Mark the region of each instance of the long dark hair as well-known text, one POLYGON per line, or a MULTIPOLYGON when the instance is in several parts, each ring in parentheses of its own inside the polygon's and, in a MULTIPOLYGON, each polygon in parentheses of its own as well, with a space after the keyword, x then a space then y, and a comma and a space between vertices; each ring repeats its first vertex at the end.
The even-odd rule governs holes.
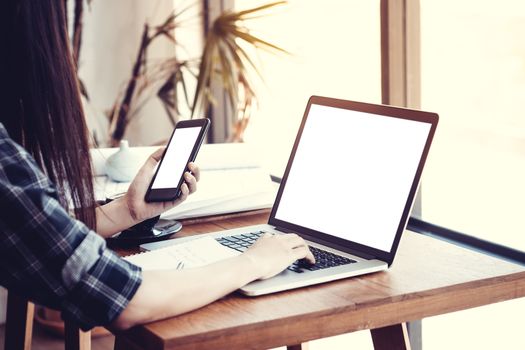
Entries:
POLYGON ((76 217, 92 228, 96 226, 93 185, 86 124, 80 99, 79 88, 71 53, 66 25, 65 0, 0 0, 0 119, 13 139, 29 151, 43 170, 58 187, 61 204, 70 210, 74 209, 76 217))

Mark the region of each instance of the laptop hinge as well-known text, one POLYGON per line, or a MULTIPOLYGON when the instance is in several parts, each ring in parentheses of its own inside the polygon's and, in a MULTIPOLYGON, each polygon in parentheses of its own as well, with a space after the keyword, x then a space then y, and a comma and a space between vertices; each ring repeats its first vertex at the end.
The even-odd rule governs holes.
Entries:
POLYGON ((357 250, 353 249, 331 242, 306 234, 297 232, 292 230, 281 227, 275 227, 275 229, 281 232, 286 233, 293 233, 297 234, 306 240, 314 242, 331 248, 336 249, 355 256, 368 260, 376 259, 377 258, 369 254, 364 253, 357 250))

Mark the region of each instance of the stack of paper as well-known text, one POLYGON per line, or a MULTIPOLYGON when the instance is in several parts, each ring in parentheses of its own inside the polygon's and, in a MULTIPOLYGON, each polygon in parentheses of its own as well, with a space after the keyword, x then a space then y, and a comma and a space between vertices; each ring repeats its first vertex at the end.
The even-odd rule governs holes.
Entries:
MULTIPOLYGON (((266 208, 270 208, 273 204, 278 186, 271 181, 268 171, 260 167, 257 161, 258 158, 250 147, 245 144, 207 144, 202 146, 196 161, 201 170, 201 178, 198 184, 198 190, 184 202, 163 214, 162 219, 181 219, 238 212, 266 208)), ((115 183, 104 176, 103 161, 117 149, 99 149, 92 151, 95 173, 100 176, 95 177, 95 196, 98 201, 127 190, 129 183, 115 183)), ((142 156, 144 162, 156 148, 149 147, 139 148, 132 149, 142 156)))
POLYGON ((276 186, 272 183, 268 173, 259 168, 243 169, 211 170, 202 172, 197 192, 191 195, 185 202, 163 214, 162 218, 171 219, 180 219, 185 218, 220 214, 271 207, 275 198, 276 186))

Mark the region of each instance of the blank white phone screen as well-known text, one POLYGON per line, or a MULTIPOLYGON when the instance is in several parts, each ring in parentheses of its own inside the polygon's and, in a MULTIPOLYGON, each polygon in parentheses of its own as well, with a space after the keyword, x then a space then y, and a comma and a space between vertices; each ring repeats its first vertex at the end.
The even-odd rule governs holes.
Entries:
POLYGON ((153 189, 176 188, 184 171, 186 168, 189 158, 200 133, 202 127, 189 127, 187 128, 176 128, 173 136, 167 149, 155 179, 151 187, 153 189))
POLYGON ((427 123, 324 106, 313 104, 311 108, 284 188, 275 218, 291 223, 378 249, 390 252, 425 145, 432 125, 427 123))

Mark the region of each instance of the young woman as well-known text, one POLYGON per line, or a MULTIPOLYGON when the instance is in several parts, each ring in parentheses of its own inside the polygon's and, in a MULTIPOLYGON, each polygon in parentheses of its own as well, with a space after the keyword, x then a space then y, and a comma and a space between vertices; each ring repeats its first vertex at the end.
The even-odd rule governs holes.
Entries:
POLYGON ((94 203, 87 135, 75 72, 71 59, 65 22, 64 0, 1 0, 0 8, 0 283, 11 291, 44 305, 61 310, 64 318, 73 320, 84 330, 100 325, 121 329, 186 312, 203 306, 254 280, 276 275, 297 259, 313 257, 303 240, 295 235, 264 236, 242 255, 207 266, 189 270, 145 271, 123 260, 105 246, 104 238, 177 205, 196 189, 200 169, 193 164, 188 165, 191 172, 186 173, 181 198, 174 202, 153 204, 144 202, 144 195, 162 150, 153 154, 140 170, 125 196, 99 208, 94 203))

